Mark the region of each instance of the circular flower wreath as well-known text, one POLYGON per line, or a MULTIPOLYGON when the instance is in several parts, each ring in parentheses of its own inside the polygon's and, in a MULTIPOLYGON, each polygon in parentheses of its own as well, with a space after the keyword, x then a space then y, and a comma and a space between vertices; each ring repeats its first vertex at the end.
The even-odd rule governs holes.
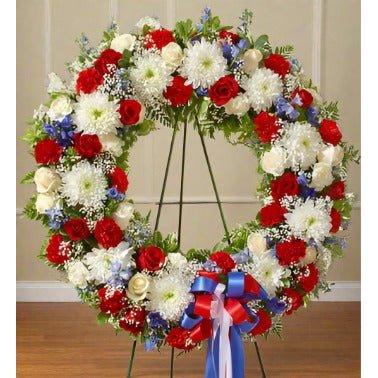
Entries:
POLYGON ((253 340, 256 335, 281 332, 281 316, 291 314, 321 292, 330 290, 325 276, 333 259, 341 256, 345 247, 344 238, 334 236, 339 230, 347 228, 354 195, 344 193, 348 161, 358 160, 358 152, 343 142, 339 125, 337 103, 323 101, 312 83, 303 76, 301 64, 292 55, 292 46, 272 48, 266 35, 253 39, 250 28, 252 13, 245 10, 236 31, 231 31, 206 9, 197 25, 190 20, 178 21, 173 31, 162 28, 158 20, 149 17, 141 18, 132 34, 120 34, 114 24, 106 31, 98 47, 90 47, 86 36, 79 38, 80 56, 67 67, 72 78, 65 84, 55 73, 50 74, 49 101, 35 112, 30 130, 25 135, 39 168, 27 174, 23 182, 35 182, 37 191, 24 209, 28 218, 40 220, 49 231, 49 236, 41 249, 40 258, 49 265, 64 273, 77 290, 82 301, 97 309, 99 322, 111 324, 116 330, 123 329, 141 340, 148 350, 167 344, 188 351, 213 335, 211 323, 217 317, 213 304, 221 302, 244 337, 253 340), (233 230, 212 249, 181 251, 174 233, 165 236, 151 230, 148 218, 134 210, 133 201, 126 194, 129 185, 127 173, 129 151, 138 138, 156 129, 156 124, 177 128, 188 120, 204 134, 213 137, 216 131, 223 132, 229 143, 246 145, 258 158, 258 171, 262 176, 258 190, 263 206, 255 219, 233 230))

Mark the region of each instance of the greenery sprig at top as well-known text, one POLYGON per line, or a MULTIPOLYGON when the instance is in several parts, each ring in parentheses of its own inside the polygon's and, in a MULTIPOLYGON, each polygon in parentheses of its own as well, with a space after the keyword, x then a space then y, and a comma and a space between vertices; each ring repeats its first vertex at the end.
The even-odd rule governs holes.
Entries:
POLYGON ((99 311, 98 322, 111 324, 117 331, 125 330, 151 350, 167 343, 173 347, 188 351, 208 340, 206 377, 243 376, 243 362, 237 358, 245 339, 281 332, 281 316, 291 314, 321 292, 330 290, 326 275, 332 260, 342 256, 346 241, 336 233, 348 226, 354 196, 346 191, 347 168, 350 161, 359 162, 359 152, 342 141, 337 103, 324 101, 310 80, 306 78, 292 46, 272 48, 266 35, 252 37, 252 13, 244 10, 237 29, 225 25, 206 7, 198 24, 188 20, 177 22, 174 30, 163 29, 158 20, 150 17, 141 18, 131 34, 120 34, 117 25, 112 24, 96 47, 91 46, 84 35, 79 38, 80 56, 68 65, 69 79, 65 82, 52 72, 48 89, 49 100, 36 111, 25 138, 38 165, 36 170, 25 175, 23 182, 36 184, 37 192, 25 206, 25 216, 42 222, 49 234, 38 256, 49 265, 61 271, 76 288, 82 301, 99 311), (132 199, 127 196, 130 150, 138 138, 165 126, 179 129, 184 122, 193 124, 203 136, 214 138, 220 131, 232 145, 243 145, 256 155, 261 176, 258 193, 263 205, 256 218, 224 235, 212 249, 182 251, 174 233, 164 236, 150 227, 149 218, 135 211, 132 199))

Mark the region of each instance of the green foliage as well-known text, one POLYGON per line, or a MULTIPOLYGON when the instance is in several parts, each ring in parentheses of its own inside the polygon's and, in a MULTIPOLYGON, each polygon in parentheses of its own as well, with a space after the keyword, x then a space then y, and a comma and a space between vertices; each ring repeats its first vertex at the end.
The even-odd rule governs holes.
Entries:
POLYGON ((102 312, 100 312, 99 314, 98 312, 97 318, 97 322, 99 325, 103 325, 107 323, 110 317, 110 315, 102 312))
POLYGON ((343 147, 344 153, 343 161, 343 165, 347 166, 348 162, 351 161, 352 161, 357 164, 360 164, 361 160, 361 158, 360 151, 353 146, 348 144, 344 142, 340 144, 343 147))
POLYGON ((240 22, 240 24, 237 29, 239 36, 248 40, 248 41, 252 41, 252 36, 251 29, 253 17, 253 12, 247 9, 245 9, 239 18, 240 22))
POLYGON ((283 326, 280 318, 278 318, 273 322, 272 326, 266 334, 266 337, 271 334, 272 334, 282 339, 282 336, 283 326))
POLYGON ((344 199, 335 200, 333 203, 333 207, 337 210, 338 210, 344 220, 349 220, 351 217, 352 205, 351 201, 348 200, 348 198, 342 198, 344 199))
POLYGON ((291 57, 294 51, 294 47, 291 45, 283 45, 285 46, 276 47, 275 52, 277 54, 279 54, 287 58, 291 57))
POLYGON ((183 46, 185 46, 190 38, 196 33, 196 30, 192 20, 188 19, 184 21, 177 21, 174 30, 174 35, 177 42, 183 46))
POLYGON ((122 57, 118 64, 121 68, 128 68, 130 64, 130 60, 132 56, 132 52, 129 50, 125 49, 123 52, 122 57))
POLYGON ((29 184, 34 182, 34 179, 35 171, 31 171, 26 174, 25 175, 21 180, 20 183, 23 184, 29 184))
POLYGON ((29 200, 25 206, 23 212, 24 215, 28 218, 32 220, 36 220, 37 219, 39 215, 37 212, 35 205, 37 197, 36 195, 33 195, 29 200))
POLYGON ((326 247, 330 250, 332 257, 332 259, 335 259, 344 257, 345 251, 342 247, 337 244, 326 244, 326 247))
POLYGON ((186 257, 188 261, 192 261, 195 260, 201 262, 205 262, 208 258, 210 255, 211 251, 207 249, 197 249, 191 248, 193 249, 188 250, 186 254, 186 257))
POLYGON ((21 139, 27 143, 28 145, 32 147, 39 141, 47 138, 47 134, 44 131, 43 127, 42 122, 38 121, 32 121, 31 125, 26 131, 24 135, 21 139))
POLYGON ((322 106, 320 107, 319 112, 321 118, 326 119, 331 119, 335 121, 339 120, 339 116, 338 101, 334 102, 330 101, 331 102, 324 102, 322 106))
POLYGON ((254 43, 254 48, 260 50, 264 57, 265 57, 271 53, 271 46, 268 39, 268 36, 264 34, 264 35, 259 36, 254 43))

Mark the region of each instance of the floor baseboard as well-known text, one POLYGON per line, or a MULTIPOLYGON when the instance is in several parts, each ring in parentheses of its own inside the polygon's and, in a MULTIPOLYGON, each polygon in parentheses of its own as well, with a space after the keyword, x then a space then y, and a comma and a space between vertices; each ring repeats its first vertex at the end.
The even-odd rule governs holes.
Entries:
MULTIPOLYGON (((17 302, 79 302, 75 289, 69 284, 56 281, 17 281, 17 292, 16 294, 17 302)), ((332 291, 321 295, 319 301, 332 301, 336 302, 349 301, 360 301, 360 281, 336 281, 332 287, 332 291)))

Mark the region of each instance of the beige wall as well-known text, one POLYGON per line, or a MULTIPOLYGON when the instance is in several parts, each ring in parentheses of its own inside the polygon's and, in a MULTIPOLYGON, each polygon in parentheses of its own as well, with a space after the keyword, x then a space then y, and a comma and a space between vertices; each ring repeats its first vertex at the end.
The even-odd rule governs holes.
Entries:
MULTIPOLYGON (((235 0, 221 1, 175 0, 34 0, 17 0, 17 137, 22 135, 35 107, 44 100, 44 91, 47 73, 51 70, 63 75, 65 62, 74 58, 77 52, 73 40, 83 31, 95 42, 114 14, 122 29, 127 32, 142 15, 157 15, 164 25, 172 26, 175 19, 190 18, 197 19, 205 4, 211 5, 213 12, 221 16, 225 24, 236 24, 242 9, 252 7, 255 15, 255 33, 268 33, 273 44, 292 43, 296 48, 296 55, 303 63, 307 74, 321 84, 321 90, 325 98, 340 100, 341 122, 346 140, 360 147, 360 4, 358 0, 235 0)), ((209 150, 220 192, 225 201, 225 213, 230 228, 254 217, 260 206, 253 198, 257 180, 255 159, 244 147, 234 148, 219 137, 216 141, 208 141, 209 150)), ((154 202, 159 194, 170 135, 169 130, 162 130, 139 141, 133 152, 130 195, 139 202, 154 202)), ((45 232, 38 223, 29 221, 17 215, 17 279, 31 281, 54 280, 58 277, 54 272, 35 258, 45 232)), ((192 204, 184 206, 183 235, 183 247, 209 247, 222 236, 222 228, 215 204, 192 204)), ((195 201, 205 200, 213 196, 212 188, 197 135, 192 131, 188 135, 187 158, 187 173, 185 179, 185 196, 195 201)), ((353 224, 349 232, 350 242, 346 258, 334 266, 330 278, 336 280, 354 281, 360 279, 360 210, 358 204, 353 211, 353 224)), ((177 198, 179 192, 180 156, 181 139, 178 137, 173 157, 173 164, 168 182, 167 195, 170 199, 177 198)), ((17 140, 17 175, 19 180, 25 172, 33 169, 33 162, 24 144, 17 140)), ((168 205, 163 209, 160 228, 163 232, 176 231, 178 210, 177 205, 168 205)), ((18 184, 17 199, 18 213, 35 188, 18 184)), ((350 189, 354 191, 359 199, 360 189, 360 167, 353 167, 350 174, 350 189)), ((137 205, 143 212, 153 208, 153 220, 156 208, 153 203, 141 203, 137 205)))

